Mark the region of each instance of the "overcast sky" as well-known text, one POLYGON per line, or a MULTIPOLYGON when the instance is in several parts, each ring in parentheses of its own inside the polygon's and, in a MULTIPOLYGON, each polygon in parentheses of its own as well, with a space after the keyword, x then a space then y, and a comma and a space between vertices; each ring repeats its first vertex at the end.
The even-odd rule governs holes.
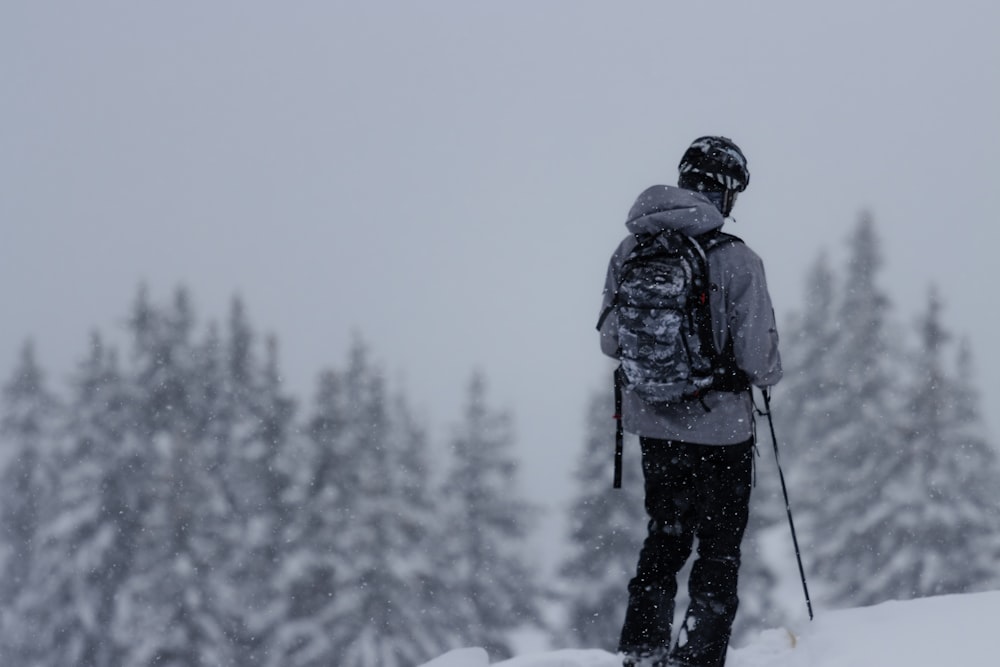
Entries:
POLYGON ((486 371, 496 405, 513 410, 524 455, 523 485, 533 499, 560 508, 580 447, 586 396, 610 382, 594 329, 607 258, 623 234, 625 215, 638 192, 652 183, 675 183, 677 159, 693 137, 725 133, 743 146, 753 177, 729 230, 742 236, 764 259, 780 322, 801 303, 805 269, 825 247, 837 264, 861 209, 872 211, 887 251, 883 281, 901 323, 913 322, 932 283, 941 287, 948 326, 971 339, 991 432, 997 437, 1000 365, 995 267, 1000 246, 996 215, 1000 104, 1000 5, 993 0, 807 3, 796 0, 768 2, 337 2, 141 2, 5 0, 0 7, 0 308, 0 376, 7 379, 22 341, 32 337, 52 383, 59 386, 83 354, 92 328, 118 337, 140 282, 161 302, 179 285, 190 287, 201 319, 224 319, 232 296, 243 296, 254 324, 277 335, 289 388, 309 400, 318 370, 343 364, 353 331, 362 333, 392 377, 403 385, 437 436, 447 436, 473 368, 486 371))

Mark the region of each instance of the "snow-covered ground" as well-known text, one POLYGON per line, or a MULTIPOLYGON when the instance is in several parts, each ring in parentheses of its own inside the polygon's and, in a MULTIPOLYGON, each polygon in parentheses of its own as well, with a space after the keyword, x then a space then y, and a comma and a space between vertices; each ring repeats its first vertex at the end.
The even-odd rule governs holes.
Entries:
MULTIPOLYGON (((774 629, 763 632, 746 646, 730 651, 726 667, 984 667, 1000 663, 1000 591, 976 594, 947 596, 902 602, 889 602, 871 607, 829 612, 817 610, 815 621, 806 621, 802 627, 774 629)), ((493 664, 498 667, 621 667, 617 656, 601 650, 561 650, 521 656, 493 664)), ((422 667, 486 667, 491 664, 483 649, 468 648, 451 652, 427 663, 422 667)))

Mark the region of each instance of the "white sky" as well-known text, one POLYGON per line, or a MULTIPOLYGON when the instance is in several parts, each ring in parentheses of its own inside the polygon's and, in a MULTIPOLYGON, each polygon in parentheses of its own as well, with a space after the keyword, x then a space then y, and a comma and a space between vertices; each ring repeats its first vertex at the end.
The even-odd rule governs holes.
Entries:
POLYGON ((884 281, 903 323, 913 322, 931 282, 942 287, 949 326, 972 340, 991 430, 999 433, 1000 367, 995 266, 1000 238, 993 213, 1000 151, 999 3, 984 1, 713 2, 410 2, 38 2, 10 0, 0 5, 0 309, 0 376, 7 378, 23 339, 35 338, 40 359, 58 386, 83 355, 91 328, 120 337, 129 306, 141 281, 162 301, 180 284, 190 287, 202 319, 224 320, 232 295, 242 295, 255 325, 278 336, 291 391, 309 400, 318 370, 343 364, 353 331, 361 332, 440 437, 447 436, 474 367, 486 371, 496 403, 514 411, 524 455, 524 484, 531 496, 546 504, 563 504, 580 445, 586 396, 609 381, 593 329, 607 258, 624 233, 623 219, 637 192, 656 182, 674 183, 678 156, 694 137, 714 132, 735 138, 749 157, 753 183, 738 204, 734 227, 765 260, 779 320, 799 305, 806 267, 824 247, 838 260, 861 208, 873 211, 888 254, 884 281))

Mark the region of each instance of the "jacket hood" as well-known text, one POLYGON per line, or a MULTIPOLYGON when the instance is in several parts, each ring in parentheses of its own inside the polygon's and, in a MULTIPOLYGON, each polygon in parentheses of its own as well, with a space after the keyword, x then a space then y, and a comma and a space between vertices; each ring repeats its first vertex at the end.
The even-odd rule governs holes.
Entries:
POLYGON ((656 233, 667 230, 676 230, 691 236, 696 236, 721 227, 724 223, 724 218, 715 205, 700 193, 672 186, 658 185, 648 188, 640 194, 630 211, 625 225, 631 234, 656 233))

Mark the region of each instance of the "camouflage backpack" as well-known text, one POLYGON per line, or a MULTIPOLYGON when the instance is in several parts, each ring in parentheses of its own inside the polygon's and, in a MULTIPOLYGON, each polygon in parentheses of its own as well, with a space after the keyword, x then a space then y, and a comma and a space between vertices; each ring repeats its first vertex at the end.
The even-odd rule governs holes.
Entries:
POLYGON ((696 237, 669 230, 654 234, 636 235, 636 246, 623 261, 616 291, 610 304, 601 315, 598 330, 612 310, 617 314, 617 332, 621 365, 619 376, 624 387, 634 392, 647 403, 665 405, 702 397, 708 389, 735 391, 745 389, 734 364, 731 351, 717 352, 713 339, 709 294, 711 288, 708 277, 707 253, 723 244, 742 242, 738 237, 716 231, 696 237), (734 386, 734 376, 741 387, 734 386))

